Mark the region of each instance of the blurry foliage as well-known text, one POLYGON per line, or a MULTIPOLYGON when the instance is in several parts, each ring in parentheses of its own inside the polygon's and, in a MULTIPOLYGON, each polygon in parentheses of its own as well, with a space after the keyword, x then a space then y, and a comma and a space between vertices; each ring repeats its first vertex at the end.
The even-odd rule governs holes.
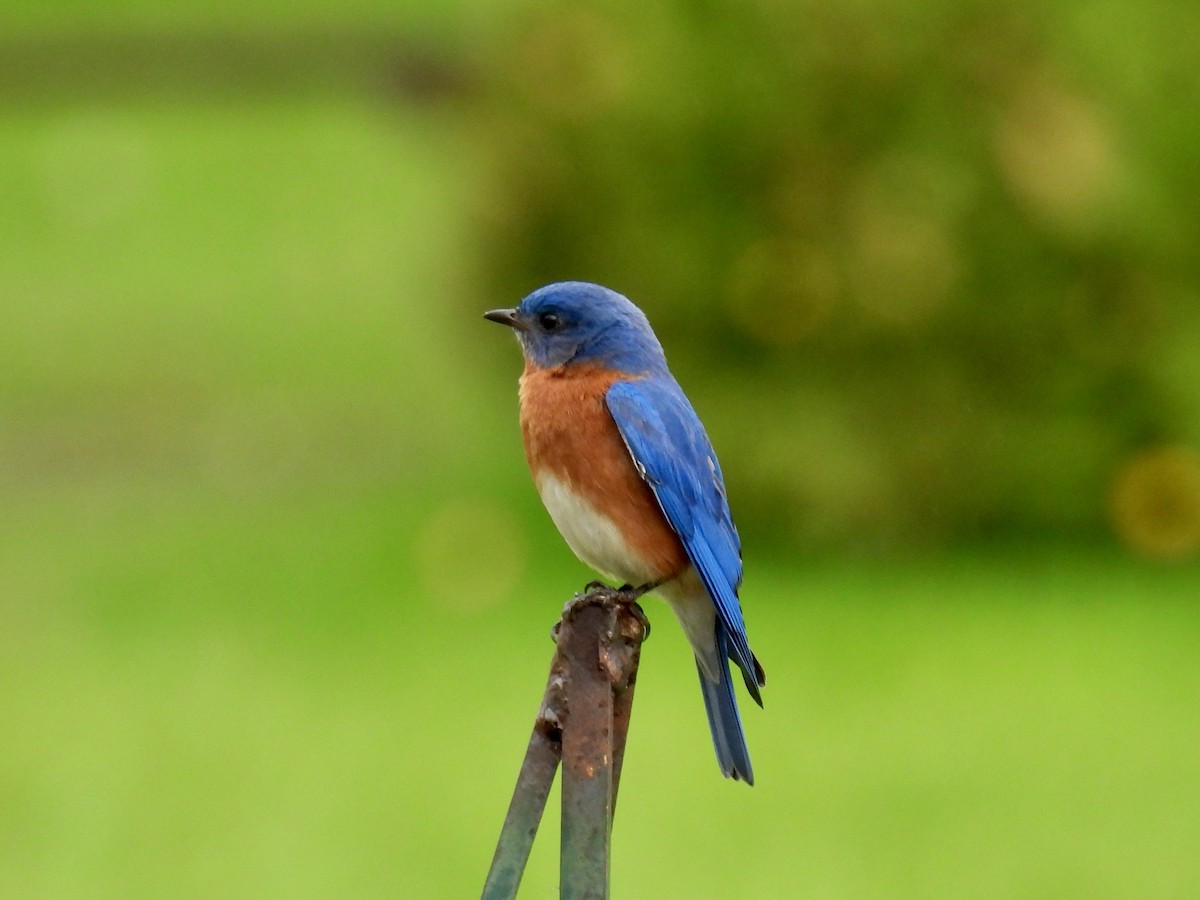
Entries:
MULTIPOLYGON (((511 7, 493 0, 260 4, 12 0, 0 36, 0 764, 0 897, 463 897, 481 884, 550 653, 545 631, 566 591, 587 577, 555 536, 522 469, 515 406, 516 348, 478 314, 551 277, 588 276, 623 288, 649 309, 722 451, 743 530, 860 546, 859 534, 930 539, 960 527, 1095 524, 1107 509, 1125 542, 1151 556, 1180 557, 1200 540, 1195 214, 1195 25, 1144 5, 1093 3, 1072 22, 1062 7, 941 12, 846 6, 805 11, 588 7, 524 18, 490 45, 483 39, 511 7), (478 199, 494 297, 471 282, 467 204, 478 199), (1036 172, 1040 144, 1056 148, 1064 181, 1036 172)), ((738 791, 716 776, 682 631, 656 629, 626 770, 613 870, 616 896, 1191 896, 1197 873, 1199 625, 1192 567, 1160 571, 1061 542, 1032 552, 965 551, 915 562, 761 560, 748 567, 747 613, 773 679, 767 716, 746 718, 763 787, 738 791)), ((557 883, 556 841, 546 833, 525 876, 526 896, 551 896, 557 883)))
MULTIPOLYGON (((1176 5, 984 3, 707 2, 659 4, 596 0, 538 8, 515 20, 486 53, 478 129, 493 181, 477 205, 488 296, 515 300, 540 283, 570 278, 600 280, 646 308, 737 482, 731 494, 744 532, 808 546, 919 543, 1053 529, 1096 535, 1112 514, 1117 535, 1145 550, 1133 533, 1171 531, 1171 524, 1121 521, 1200 505, 1200 486, 1168 465, 1155 470, 1152 490, 1181 495, 1173 505, 1126 497, 1145 481, 1128 477, 1129 458, 1163 444, 1200 445, 1200 299, 1197 295, 1200 156, 1194 70, 1200 18, 1176 5)), ((1200 545, 1192 539, 1156 544, 1155 555, 1187 555, 1200 545)))

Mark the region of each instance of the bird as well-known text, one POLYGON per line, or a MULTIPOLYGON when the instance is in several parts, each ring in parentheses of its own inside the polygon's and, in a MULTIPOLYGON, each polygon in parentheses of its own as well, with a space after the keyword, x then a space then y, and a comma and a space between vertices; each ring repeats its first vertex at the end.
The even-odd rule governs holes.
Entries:
POLYGON ((565 280, 536 289, 514 308, 488 310, 483 317, 512 328, 522 348, 525 366, 519 380, 520 427, 528 466, 543 504, 571 551, 591 569, 624 585, 620 590, 633 599, 652 592, 668 602, 693 649, 717 760, 724 776, 753 785, 754 776, 729 664, 737 665, 748 693, 761 708, 765 672, 750 648, 738 593, 742 579, 741 542, 730 512, 722 471, 709 438, 693 406, 669 370, 664 351, 645 314, 622 294, 597 284, 565 280))

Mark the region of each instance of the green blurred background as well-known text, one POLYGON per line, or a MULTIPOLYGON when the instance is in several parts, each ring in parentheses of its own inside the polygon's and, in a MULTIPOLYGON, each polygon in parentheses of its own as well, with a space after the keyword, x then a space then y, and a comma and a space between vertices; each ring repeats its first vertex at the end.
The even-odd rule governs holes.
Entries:
MULTIPOLYGON (((0 17, 0 897, 463 897, 481 887, 551 656, 547 633, 563 601, 590 576, 556 537, 527 479, 516 424, 517 347, 478 315, 553 279, 601 280, 645 307, 720 451, 746 550, 745 606, 752 639, 771 676, 766 710, 744 709, 759 782, 752 791, 718 777, 686 642, 654 602, 615 835, 614 892, 619 897, 1184 897, 1200 883, 1200 568, 1200 7, 1182 2, 700 2, 244 4, 9 2, 0 17)), ((525 896, 555 895, 557 835, 551 812, 526 875, 525 896)))

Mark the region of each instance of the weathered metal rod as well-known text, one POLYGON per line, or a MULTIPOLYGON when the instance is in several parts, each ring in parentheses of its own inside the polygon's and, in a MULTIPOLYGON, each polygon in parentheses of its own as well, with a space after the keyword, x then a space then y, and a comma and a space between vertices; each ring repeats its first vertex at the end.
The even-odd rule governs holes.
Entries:
POLYGON ((545 691, 482 894, 482 900, 509 900, 515 898, 562 754, 561 734, 562 691, 565 662, 562 652, 557 652, 554 657, 545 691))
POLYGON ((573 616, 565 617, 559 637, 559 646, 569 662, 565 690, 569 720, 563 733, 561 845, 560 850, 560 897, 564 900, 605 900, 608 896, 612 814, 613 714, 614 687, 600 661, 606 632, 615 631, 615 610, 610 606, 586 605, 573 616))
POLYGON ((627 596, 608 588, 597 588, 569 602, 555 631, 557 646, 547 686, 482 895, 483 900, 508 900, 515 897, 559 762, 563 763, 560 881, 560 896, 572 900, 608 898, 611 829, 642 641, 648 632, 642 610, 627 596))
POLYGON ((616 627, 605 649, 602 659, 614 687, 613 720, 613 749, 612 814, 614 817, 631 714, 642 642, 649 636, 649 623, 641 609, 636 603, 618 605, 616 627))

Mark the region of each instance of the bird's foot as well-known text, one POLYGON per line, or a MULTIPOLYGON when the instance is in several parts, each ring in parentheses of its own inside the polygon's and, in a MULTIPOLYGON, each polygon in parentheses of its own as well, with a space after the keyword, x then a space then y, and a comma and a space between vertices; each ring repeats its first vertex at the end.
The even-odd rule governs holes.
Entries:
POLYGON ((635 598, 623 603, 624 607, 632 617, 636 620, 642 631, 642 642, 649 638, 651 631, 651 624, 641 607, 636 601, 635 598))
POLYGON ((551 638, 557 643, 563 621, 574 616, 581 608, 592 605, 602 605, 613 604, 628 612, 642 629, 642 640, 648 639, 651 629, 649 621, 637 601, 646 593, 654 589, 658 584, 647 584, 636 587, 626 584, 617 589, 597 579, 585 585, 584 591, 577 594, 565 604, 560 621, 555 624, 551 630, 551 638))
POLYGON ((661 585, 659 582, 653 582, 635 586, 626 583, 616 590, 621 600, 628 602, 635 602, 647 593, 651 592, 661 585))
POLYGON ((641 597, 657 588, 660 584, 656 582, 635 586, 626 583, 612 592, 613 599, 630 612, 642 629, 642 640, 648 639, 651 629, 650 623, 638 602, 641 597))

